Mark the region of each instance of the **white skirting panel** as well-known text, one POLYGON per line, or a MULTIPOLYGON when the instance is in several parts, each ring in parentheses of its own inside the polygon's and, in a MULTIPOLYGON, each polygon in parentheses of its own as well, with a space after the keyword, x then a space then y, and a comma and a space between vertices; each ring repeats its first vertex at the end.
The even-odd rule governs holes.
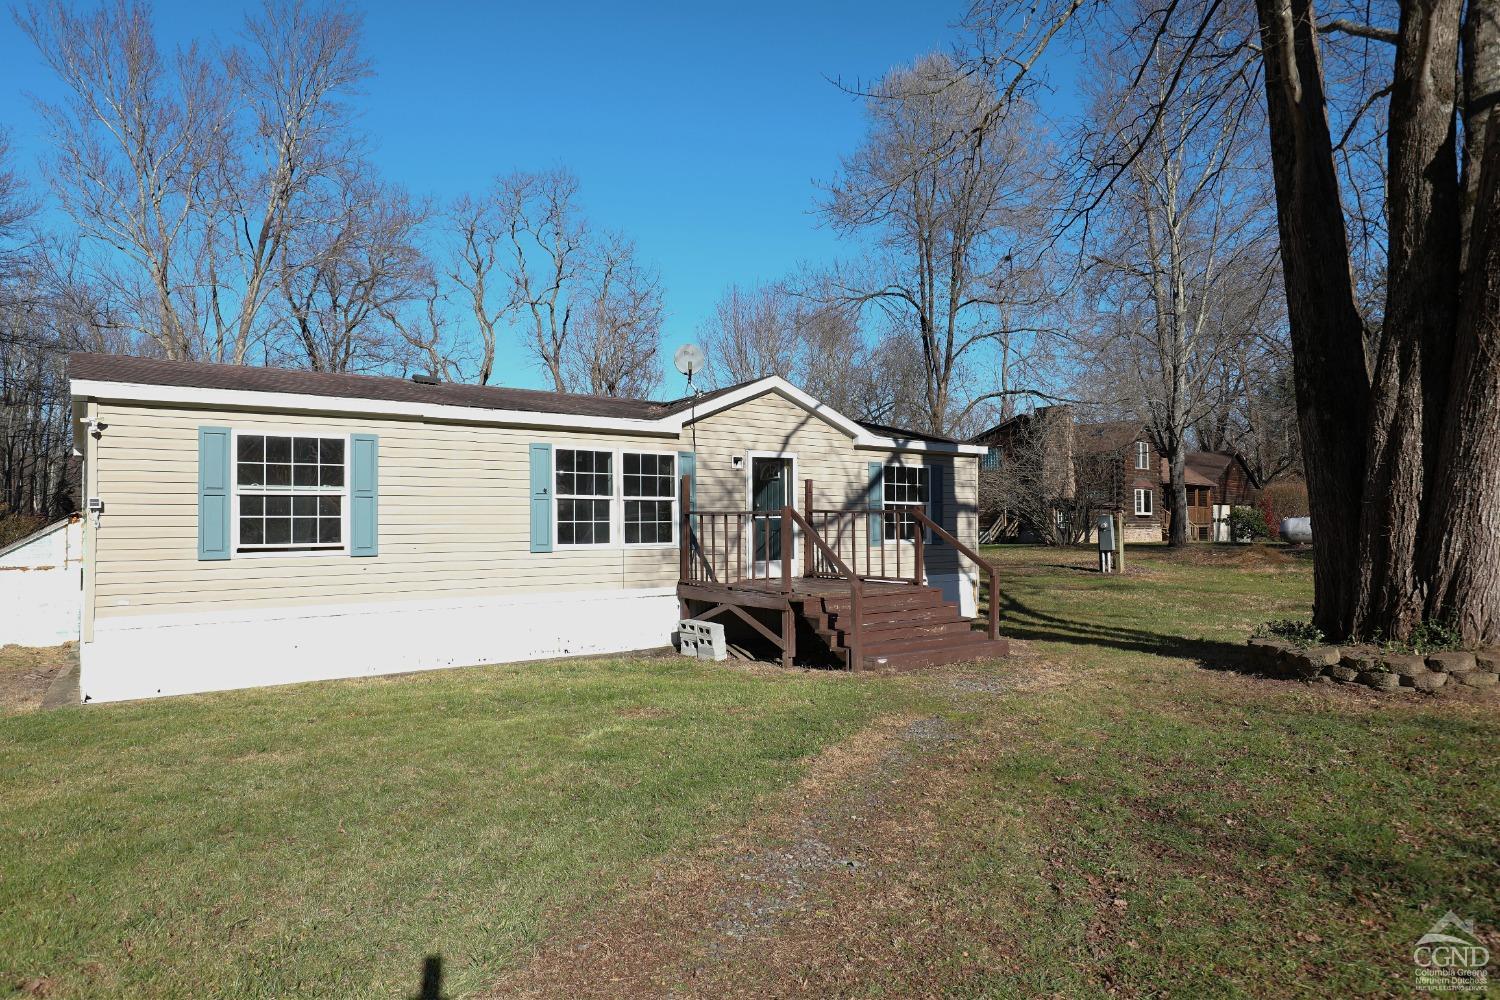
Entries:
POLYGON ((586 654, 622 652, 668 645, 678 617, 677 599, 671 587, 636 590, 564 592, 438 602, 378 602, 345 606, 97 619, 93 641, 81 644, 81 693, 85 701, 98 702, 586 654))
POLYGON ((940 589, 944 600, 957 603, 961 615, 972 618, 977 614, 978 578, 977 570, 966 561, 958 572, 927 574, 927 585, 940 589))

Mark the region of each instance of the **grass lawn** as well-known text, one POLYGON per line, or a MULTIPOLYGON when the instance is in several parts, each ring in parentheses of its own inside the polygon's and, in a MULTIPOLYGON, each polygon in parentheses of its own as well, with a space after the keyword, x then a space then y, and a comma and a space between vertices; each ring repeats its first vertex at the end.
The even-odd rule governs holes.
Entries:
POLYGON ((704 667, 678 659, 594 660, 456 671, 0 717, 0 987, 64 996, 412 996, 426 955, 443 956, 446 992, 460 997, 497 984, 540 943, 588 933, 601 912, 626 907, 656 865, 688 856, 788 803, 784 795, 825 751, 885 717, 940 716, 947 737, 891 758, 844 809, 835 787, 798 790, 799 809, 883 836, 882 849, 834 876, 798 873, 808 903, 798 919, 716 952, 719 968, 696 966, 691 992, 752 996, 785 989, 895 996, 1289 996, 1411 992, 1411 945, 1448 908, 1494 932, 1500 921, 1499 701, 1437 699, 1261 680, 1210 667, 1235 667, 1248 628, 1263 619, 1305 614, 1312 590, 1308 563, 1279 551, 1199 546, 1186 554, 1132 547, 1124 578, 1089 573, 1090 552, 1002 547, 1004 632, 1019 640, 1014 661, 964 669, 882 677, 704 667), (998 683, 1024 672, 1050 681, 1027 687, 998 683))
POLYGON ((1500 923, 1500 713, 1495 702, 1442 702, 1409 694, 1399 698, 1236 676, 1198 665, 1233 666, 1250 625, 1269 617, 1307 614, 1311 577, 1304 564, 1279 551, 1213 548, 1182 557, 1159 548, 1128 552, 1129 577, 1109 579, 1076 570, 1077 554, 1054 558, 1034 550, 992 550, 1011 569, 1006 614, 1012 634, 1030 637, 1033 654, 1066 663, 1072 684, 1000 699, 987 713, 988 745, 971 755, 975 776, 939 807, 942 825, 953 832, 930 873, 932 893, 952 899, 962 927, 942 948, 958 981, 986 994, 1239 996, 1411 994, 1413 944, 1447 909, 1477 921, 1496 953, 1500 923))
POLYGON ((805 761, 910 694, 887 681, 709 668, 666 657, 486 668, 102 706, 0 718, 0 991, 27 986, 54 996, 400 997, 416 993, 425 955, 442 955, 448 991, 460 994, 488 983, 544 930, 543 914, 583 905, 645 862, 734 824, 760 796, 796 780, 805 761))

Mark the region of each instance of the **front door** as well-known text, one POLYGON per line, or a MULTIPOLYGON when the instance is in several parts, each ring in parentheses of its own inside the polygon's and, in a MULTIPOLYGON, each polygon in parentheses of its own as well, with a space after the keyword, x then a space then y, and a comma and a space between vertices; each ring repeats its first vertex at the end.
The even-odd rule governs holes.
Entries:
POLYGON ((754 529, 752 536, 753 557, 756 577, 775 576, 781 574, 781 552, 783 525, 779 513, 789 500, 792 480, 791 459, 781 457, 751 457, 750 462, 750 486, 752 510, 779 512, 774 517, 753 517, 754 529))

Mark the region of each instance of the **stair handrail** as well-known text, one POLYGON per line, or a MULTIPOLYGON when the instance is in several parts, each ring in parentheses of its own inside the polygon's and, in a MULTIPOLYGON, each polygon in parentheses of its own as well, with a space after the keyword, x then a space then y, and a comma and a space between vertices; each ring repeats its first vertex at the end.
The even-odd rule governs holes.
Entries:
POLYGON ((827 543, 804 516, 794 508, 788 506, 783 509, 783 516, 800 526, 805 538, 811 541, 840 575, 848 581, 850 593, 850 627, 847 631, 846 644, 849 650, 850 670, 863 670, 862 616, 863 588, 861 580, 827 543))
POLYGON ((977 565, 987 571, 989 579, 989 593, 987 635, 991 641, 998 639, 998 612, 999 604, 998 569, 993 563, 980 557, 976 551, 961 541, 931 518, 919 507, 907 508, 924 525, 937 537, 942 539, 977 565))

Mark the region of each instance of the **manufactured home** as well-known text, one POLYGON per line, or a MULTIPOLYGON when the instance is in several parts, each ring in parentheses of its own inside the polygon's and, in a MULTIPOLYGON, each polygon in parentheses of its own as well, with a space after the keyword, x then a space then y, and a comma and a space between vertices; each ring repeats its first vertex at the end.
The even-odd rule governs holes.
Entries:
POLYGON ((84 477, 80 693, 96 701, 666 646, 684 616, 719 621, 767 642, 782 660, 854 667, 914 665, 1003 653, 991 613, 986 630, 971 631, 983 566, 976 552, 977 446, 848 419, 780 378, 766 378, 665 403, 389 378, 80 354, 71 357, 71 389, 84 477))

